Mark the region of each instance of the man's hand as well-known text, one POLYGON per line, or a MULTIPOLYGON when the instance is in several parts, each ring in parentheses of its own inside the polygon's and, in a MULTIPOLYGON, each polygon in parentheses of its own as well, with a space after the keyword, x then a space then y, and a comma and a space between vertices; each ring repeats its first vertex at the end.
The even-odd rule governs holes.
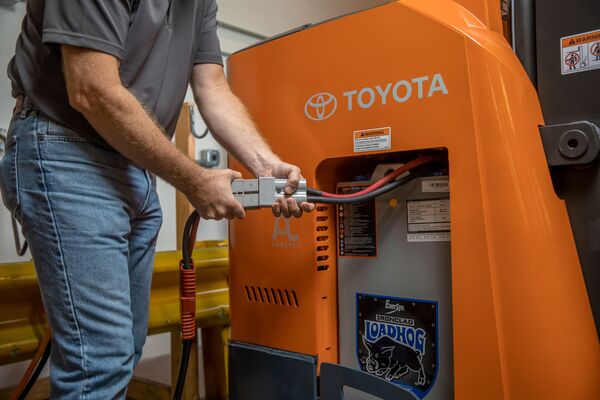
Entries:
POLYGON ((215 220, 241 218, 245 218, 245 212, 242 206, 234 197, 231 188, 231 182, 235 179, 242 179, 241 173, 228 169, 221 170, 206 170, 199 176, 197 181, 191 183, 185 193, 189 200, 198 212, 202 218, 215 220))
MULTIPOLYGON (((270 174, 276 178, 283 178, 287 179, 287 183, 285 189, 286 194, 291 195, 296 191, 300 179, 303 179, 299 167, 280 161, 275 163, 274 164, 270 174)), ((314 210, 315 206, 314 204, 306 202, 298 205, 294 199, 290 198, 280 198, 274 204, 272 209, 275 216, 279 216, 282 215, 287 218, 291 216, 298 218, 302 216, 303 211, 310 212, 314 210)))
MULTIPOLYGON (((213 64, 199 64, 194 66, 191 79, 191 84, 195 99, 200 111, 216 140, 256 176, 269 176, 288 179, 287 194, 292 194, 297 188, 299 179, 301 179, 300 169, 295 166, 281 161, 271 150, 260 134, 251 117, 240 100, 232 93, 224 74, 223 67, 213 64)), ((294 199, 281 199, 272 206, 275 216, 300 217, 304 211, 311 212, 315 206, 309 203, 304 203, 299 206, 294 199)))

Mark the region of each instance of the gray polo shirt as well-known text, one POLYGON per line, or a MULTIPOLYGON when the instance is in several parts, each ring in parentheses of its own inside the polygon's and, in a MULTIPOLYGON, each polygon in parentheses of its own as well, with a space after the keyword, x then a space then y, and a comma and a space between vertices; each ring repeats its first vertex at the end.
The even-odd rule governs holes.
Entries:
POLYGON ((69 105, 62 67, 60 45, 64 44, 87 48, 110 54, 121 60, 120 73, 122 82, 141 103, 154 114, 156 118, 169 135, 173 134, 194 63, 222 63, 217 33, 217 0, 27 0, 27 11, 16 46, 15 55, 8 66, 8 74, 12 80, 12 96, 26 95, 40 111, 61 124, 99 142, 104 142, 83 116, 69 105))

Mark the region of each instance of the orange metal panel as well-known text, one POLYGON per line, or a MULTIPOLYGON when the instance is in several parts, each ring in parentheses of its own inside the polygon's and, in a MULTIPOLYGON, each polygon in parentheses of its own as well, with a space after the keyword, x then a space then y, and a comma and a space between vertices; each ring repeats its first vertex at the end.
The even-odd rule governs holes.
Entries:
MULTIPOLYGON (((555 196, 537 128, 543 121, 535 90, 503 37, 490 29, 465 8, 449 0, 408 0, 393 3, 316 26, 254 47, 230 57, 229 70, 232 87, 245 103, 273 148, 283 159, 298 164, 311 185, 326 187, 338 171, 318 169, 324 160, 355 156, 352 131, 389 126, 392 131, 392 148, 378 154, 441 147, 448 149, 451 181, 452 263, 455 389, 456 399, 597 399, 600 392, 600 350, 564 203, 555 196), (320 91, 337 97, 337 109, 328 119, 315 121, 304 116, 305 101, 320 91), (396 94, 399 102, 389 92, 385 102, 376 87, 399 83, 396 94), (363 92, 362 108, 357 102, 358 91, 369 86, 376 95, 371 105, 369 91, 363 92), (441 76, 448 94, 439 88, 441 76), (406 84, 413 89, 407 98, 406 84)), ((337 326, 335 238, 317 241, 316 225, 329 222, 333 232, 332 207, 286 225, 266 211, 249 213, 246 220, 231 224, 231 299, 232 339, 320 356, 319 361, 337 361, 337 326), (276 304, 257 290, 295 290, 300 306, 276 304), (325 242, 333 251, 326 270, 318 271, 317 247, 325 242), (323 213, 331 216, 329 221, 316 221, 323 213)), ((232 160, 232 168, 242 168, 232 160)))
POLYGON ((500 34, 503 33, 501 14, 501 0, 455 0, 455 2, 461 5, 478 18, 487 28, 500 34))

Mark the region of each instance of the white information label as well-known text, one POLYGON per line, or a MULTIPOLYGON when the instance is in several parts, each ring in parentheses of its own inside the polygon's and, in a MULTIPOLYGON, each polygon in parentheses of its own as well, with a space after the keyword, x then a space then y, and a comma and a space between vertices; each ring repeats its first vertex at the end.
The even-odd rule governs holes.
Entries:
POLYGON ((419 200, 411 200, 407 201, 407 217, 408 221, 407 228, 407 242, 423 242, 446 241, 450 241, 450 205, 448 197, 439 199, 419 200))
POLYGON ((450 231, 450 223, 428 223, 424 224, 408 224, 408 232, 433 232, 446 231, 450 231))
POLYGON ((435 242, 450 241, 450 232, 435 232, 431 233, 411 233, 407 234, 407 242, 435 242))
POLYGON ((426 180, 422 181, 422 192, 426 193, 445 192, 449 192, 449 182, 446 178, 445 180, 426 180))
POLYGON ((561 73, 564 75, 592 70, 600 68, 600 30, 596 30, 579 34, 564 37, 560 39, 561 51, 561 73))
POLYGON ((353 131, 354 152, 358 153, 391 149, 391 127, 385 127, 383 128, 379 128, 357 131, 353 131))

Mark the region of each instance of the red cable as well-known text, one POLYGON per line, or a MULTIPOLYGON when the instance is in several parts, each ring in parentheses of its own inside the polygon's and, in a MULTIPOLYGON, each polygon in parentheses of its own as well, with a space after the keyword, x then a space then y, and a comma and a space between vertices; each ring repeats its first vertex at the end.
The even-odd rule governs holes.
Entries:
POLYGON ((426 163, 444 161, 444 159, 436 156, 422 156, 403 165, 370 186, 360 191, 350 194, 337 194, 325 192, 321 193, 323 197, 334 198, 352 198, 366 194, 367 194, 383 186, 388 183, 392 182, 400 175, 416 167, 426 163))

